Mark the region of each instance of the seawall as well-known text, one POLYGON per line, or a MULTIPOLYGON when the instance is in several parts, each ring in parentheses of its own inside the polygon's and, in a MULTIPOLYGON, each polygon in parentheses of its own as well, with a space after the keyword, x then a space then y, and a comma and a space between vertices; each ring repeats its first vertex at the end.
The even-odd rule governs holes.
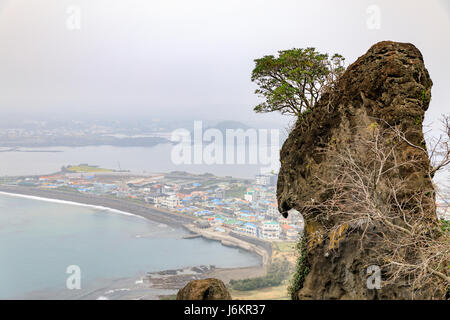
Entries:
POLYGON ((233 233, 221 233, 213 231, 209 229, 205 229, 199 228, 192 224, 188 224, 184 226, 184 227, 191 232, 199 235, 206 239, 220 241, 223 245, 227 246, 240 248, 244 250, 258 254, 262 259, 262 265, 265 269, 270 262, 271 254, 271 244, 267 242, 267 246, 262 246, 255 243, 252 243, 241 238, 235 237, 233 233))

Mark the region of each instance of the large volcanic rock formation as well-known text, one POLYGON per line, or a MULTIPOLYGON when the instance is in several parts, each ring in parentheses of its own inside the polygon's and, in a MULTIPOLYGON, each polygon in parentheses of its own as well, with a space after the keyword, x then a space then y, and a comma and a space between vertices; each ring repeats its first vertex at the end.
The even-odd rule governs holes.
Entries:
POLYGON ((177 300, 230 300, 232 299, 230 294, 226 288, 225 284, 221 280, 213 278, 207 278, 209 279, 197 280, 192 280, 183 288, 177 293, 177 300))
MULTIPOLYGON (((284 214, 294 208, 304 215, 306 244, 303 265, 303 277, 294 292, 294 298, 303 299, 386 299, 441 298, 444 291, 427 287, 411 289, 411 283, 400 277, 394 282, 377 289, 367 285, 367 266, 386 263, 386 259, 380 261, 379 253, 384 249, 383 234, 386 223, 396 224, 402 234, 403 221, 409 221, 410 216, 402 217, 399 210, 398 217, 392 217, 392 211, 385 223, 371 225, 369 229, 363 220, 342 225, 336 230, 335 226, 339 224, 339 216, 330 216, 319 204, 328 202, 333 195, 328 183, 339 178, 339 172, 334 170, 333 162, 337 158, 330 155, 333 149, 339 155, 339 150, 354 150, 355 162, 368 163, 366 148, 354 149, 363 137, 370 137, 374 130, 380 131, 395 128, 389 138, 383 137, 379 142, 381 146, 396 144, 392 156, 398 164, 413 159, 414 165, 392 168, 377 182, 377 186, 389 179, 389 183, 403 181, 396 197, 407 215, 416 215, 422 227, 432 230, 437 222, 435 211, 434 191, 430 173, 430 162, 426 152, 422 127, 422 122, 430 101, 432 81, 425 67, 422 55, 413 44, 385 41, 376 44, 348 68, 333 88, 324 93, 311 112, 307 112, 300 117, 283 146, 280 155, 281 165, 277 188, 278 209, 284 214), (421 193, 421 213, 415 209, 407 210, 410 197, 421 193)), ((375 190, 380 207, 386 206, 393 198, 386 185, 386 190, 375 190)), ((397 255, 405 254, 405 261, 413 261, 415 257, 408 257, 408 247, 397 251, 397 255)), ((382 265, 381 272, 385 276, 382 265)))

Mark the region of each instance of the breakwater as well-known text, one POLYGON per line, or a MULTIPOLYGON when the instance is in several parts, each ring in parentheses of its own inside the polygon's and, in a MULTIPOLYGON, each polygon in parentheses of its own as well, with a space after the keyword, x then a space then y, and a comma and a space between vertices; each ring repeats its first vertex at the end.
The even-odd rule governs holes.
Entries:
POLYGON ((271 251, 272 246, 271 243, 262 240, 254 239, 245 239, 249 237, 236 237, 237 234, 232 232, 228 233, 220 233, 209 229, 205 229, 199 228, 192 224, 188 224, 184 226, 184 227, 195 235, 199 235, 206 239, 220 241, 223 245, 227 246, 240 248, 244 250, 258 254, 262 259, 262 266, 265 268, 270 263, 272 250, 271 251), (257 240, 251 242, 248 240, 257 240))

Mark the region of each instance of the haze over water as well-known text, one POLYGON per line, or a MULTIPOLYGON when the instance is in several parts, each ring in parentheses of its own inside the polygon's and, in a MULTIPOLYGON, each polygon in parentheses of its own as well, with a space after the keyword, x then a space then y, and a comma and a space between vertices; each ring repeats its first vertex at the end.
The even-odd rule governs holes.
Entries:
POLYGON ((242 178, 251 178, 260 173, 260 165, 252 164, 236 164, 228 165, 212 164, 214 165, 201 164, 177 165, 172 162, 171 158, 172 144, 160 144, 150 148, 138 147, 126 147, 102 146, 80 147, 20 148, 24 150, 41 151, 45 150, 62 152, 0 152, 0 176, 35 175, 40 175, 52 173, 60 170, 62 166, 71 165, 76 165, 82 163, 87 163, 110 169, 117 169, 131 170, 133 173, 183 171, 202 174, 207 172, 220 176, 230 176, 242 178))

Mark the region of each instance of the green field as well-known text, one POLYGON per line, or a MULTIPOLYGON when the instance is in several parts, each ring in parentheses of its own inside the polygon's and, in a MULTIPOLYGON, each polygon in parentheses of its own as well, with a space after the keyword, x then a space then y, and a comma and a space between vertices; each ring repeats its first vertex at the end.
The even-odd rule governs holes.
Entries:
POLYGON ((273 250, 280 252, 294 252, 296 248, 296 242, 273 242, 272 245, 273 250))
POLYGON ((244 195, 247 190, 247 186, 235 186, 228 190, 226 190, 226 197, 233 198, 244 198, 244 195))
POLYGON ((274 287, 265 288, 254 290, 249 291, 229 290, 232 297, 232 299, 243 300, 289 300, 288 292, 286 283, 282 284, 282 285, 274 287))
POLYGON ((66 169, 67 171, 72 172, 78 172, 76 173, 83 172, 93 172, 91 173, 100 172, 113 172, 113 170, 109 169, 100 168, 96 166, 84 165, 78 165, 76 166, 68 166, 66 169))

